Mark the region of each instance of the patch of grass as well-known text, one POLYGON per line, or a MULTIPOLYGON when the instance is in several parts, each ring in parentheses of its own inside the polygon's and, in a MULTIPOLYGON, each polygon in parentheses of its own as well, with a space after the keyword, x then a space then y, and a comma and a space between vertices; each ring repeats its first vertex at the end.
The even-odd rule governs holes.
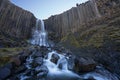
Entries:
POLYGON ((115 41, 112 43, 118 43, 119 45, 120 41, 120 27, 114 26, 109 26, 105 24, 106 25, 100 25, 92 27, 89 29, 81 33, 82 32, 78 32, 76 33, 80 35, 76 36, 74 34, 70 34, 64 37, 63 37, 61 41, 63 42, 67 42, 68 43, 69 41, 69 44, 66 45, 71 45, 77 47, 83 47, 81 48, 90 46, 93 47, 98 48, 102 47, 105 42, 105 39, 115 41))
POLYGON ((24 49, 26 48, 24 47, 19 47, 15 48, 0 48, 0 57, 4 57, 16 55, 24 49))
POLYGON ((11 57, 9 56, 7 57, 0 57, 0 67, 4 65, 9 62, 11 57))
POLYGON ((64 43, 65 43, 64 46, 65 46, 66 42, 68 44, 66 45, 71 45, 75 47, 80 47, 79 42, 78 42, 73 34, 70 34, 66 36, 61 39, 61 42, 64 43))
POLYGON ((17 55, 19 52, 24 51, 22 50, 26 48, 24 47, 18 47, 16 48, 0 48, 0 66, 2 66, 9 62, 9 61, 11 57, 17 55))

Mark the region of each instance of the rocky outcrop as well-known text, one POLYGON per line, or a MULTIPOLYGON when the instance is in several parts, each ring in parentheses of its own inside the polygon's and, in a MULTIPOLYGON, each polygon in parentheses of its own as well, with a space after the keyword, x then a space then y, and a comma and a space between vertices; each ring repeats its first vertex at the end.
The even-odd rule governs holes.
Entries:
MULTIPOLYGON (((56 15, 52 16, 49 18, 45 20, 45 24, 47 29, 49 32, 50 36, 52 36, 54 35, 54 37, 60 36, 56 39, 60 40, 63 36, 70 34, 68 33, 74 33, 78 31, 79 30, 80 30, 84 31, 85 30, 81 28, 87 27, 89 28, 91 24, 96 24, 96 21, 99 20, 104 17, 110 17, 114 14, 119 12, 120 7, 120 3, 119 0, 90 0, 85 3, 80 4, 80 5, 78 4, 74 7, 67 11, 61 14, 56 15)), ((53 36, 52 39, 53 41, 53 36)))
POLYGON ((21 9, 23 8, 18 7, 10 2, 9 0, 0 0, 0 31, 2 35, 5 34, 5 35, 9 35, 9 36, 21 39, 26 39, 30 37, 31 31, 34 26, 35 26, 36 20, 36 19, 33 14, 28 11, 21 9))
POLYGON ((70 32, 74 32, 73 33, 77 31, 78 28, 79 30, 80 25, 83 25, 88 22, 92 19, 94 19, 100 17, 100 15, 95 5, 94 5, 95 3, 91 1, 88 1, 88 2, 78 5, 76 6, 78 7, 74 7, 67 11, 63 13, 58 15, 52 16, 46 20, 45 19, 45 24, 48 31, 49 29, 54 31, 57 35, 61 35, 62 36, 66 35, 70 32))

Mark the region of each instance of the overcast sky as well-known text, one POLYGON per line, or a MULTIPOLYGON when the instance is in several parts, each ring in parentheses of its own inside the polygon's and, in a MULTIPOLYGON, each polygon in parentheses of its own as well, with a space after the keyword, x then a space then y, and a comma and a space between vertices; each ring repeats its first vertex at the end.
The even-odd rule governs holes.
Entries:
POLYGON ((89 0, 12 0, 10 1, 17 5, 21 7, 26 10, 28 10, 34 14, 37 18, 41 19, 45 19, 51 16, 52 15, 59 14, 71 8, 76 6, 76 3, 81 4, 79 3, 83 3, 89 0))

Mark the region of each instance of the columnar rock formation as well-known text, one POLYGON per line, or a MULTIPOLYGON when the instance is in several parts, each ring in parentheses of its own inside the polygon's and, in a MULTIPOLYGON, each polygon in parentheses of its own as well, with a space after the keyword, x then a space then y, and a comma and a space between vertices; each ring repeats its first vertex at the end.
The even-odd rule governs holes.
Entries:
POLYGON ((29 37, 30 37, 31 32, 32 28, 33 26, 34 28, 36 21, 35 23, 36 19, 33 14, 27 11, 22 9, 23 8, 18 7, 10 2, 9 0, 0 0, 0 32, 4 33, 12 37, 20 38, 24 38, 25 39, 29 37))
POLYGON ((100 19, 102 17, 108 15, 106 16, 110 16, 118 10, 119 12, 120 7, 119 9, 119 5, 120 1, 118 0, 90 0, 85 3, 79 4, 81 5, 77 4, 76 6, 78 7, 74 7, 67 11, 61 14, 52 16, 46 20, 45 19, 45 24, 47 29, 56 33, 56 34, 61 36, 61 37, 68 34, 70 32, 74 33, 75 32, 81 29, 83 25, 88 25, 92 23, 90 22, 92 19, 92 22, 96 20, 96 19, 100 19))

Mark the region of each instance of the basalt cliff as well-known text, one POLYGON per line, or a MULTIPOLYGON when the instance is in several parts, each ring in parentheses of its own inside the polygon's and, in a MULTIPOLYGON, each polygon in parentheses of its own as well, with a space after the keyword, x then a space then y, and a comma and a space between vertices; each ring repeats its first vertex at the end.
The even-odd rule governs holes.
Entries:
POLYGON ((1 41, 0 39, 1 46, 15 46, 15 45, 6 45, 8 44, 12 44, 16 43, 16 45, 16 46, 20 44, 17 44, 17 42, 21 42, 19 41, 16 42, 16 40, 23 40, 27 39, 31 37, 31 35, 30 35, 32 31, 31 31, 34 26, 35 26, 36 20, 35 16, 30 12, 22 9, 22 8, 19 7, 13 4, 8 0, 0 0, 0 35, 1 41), (13 39, 13 43, 11 43, 12 41, 13 39))

